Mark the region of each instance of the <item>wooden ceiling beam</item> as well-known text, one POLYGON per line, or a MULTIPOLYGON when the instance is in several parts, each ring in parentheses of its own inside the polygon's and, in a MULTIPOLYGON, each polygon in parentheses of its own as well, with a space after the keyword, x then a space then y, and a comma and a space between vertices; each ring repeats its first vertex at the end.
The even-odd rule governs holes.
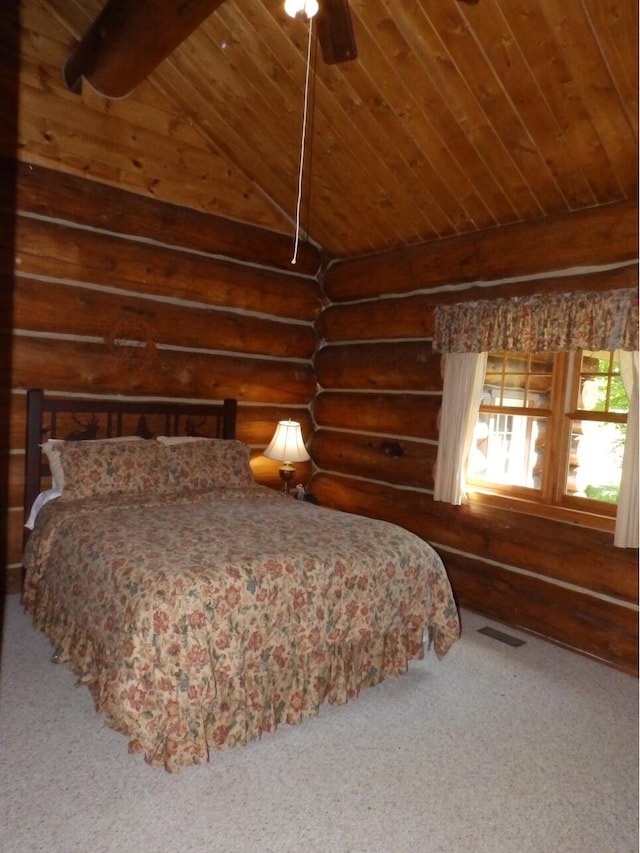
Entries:
POLYGON ((127 96, 211 14, 222 4, 223 0, 107 0, 105 6, 66 61, 63 74, 66 86, 72 91, 80 91, 82 79, 86 79, 97 92, 109 98, 121 98, 127 96))

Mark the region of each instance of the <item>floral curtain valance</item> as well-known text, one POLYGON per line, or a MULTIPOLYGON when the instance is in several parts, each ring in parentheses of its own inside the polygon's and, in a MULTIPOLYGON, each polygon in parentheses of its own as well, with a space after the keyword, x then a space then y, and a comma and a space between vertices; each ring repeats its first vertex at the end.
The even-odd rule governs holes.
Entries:
POLYGON ((638 335, 639 319, 637 290, 623 289, 606 292, 577 292, 542 294, 506 299, 487 300, 439 306, 435 308, 434 349, 439 352, 486 352, 505 351, 528 352, 555 352, 579 349, 602 350, 620 349, 630 351, 638 350, 638 335))

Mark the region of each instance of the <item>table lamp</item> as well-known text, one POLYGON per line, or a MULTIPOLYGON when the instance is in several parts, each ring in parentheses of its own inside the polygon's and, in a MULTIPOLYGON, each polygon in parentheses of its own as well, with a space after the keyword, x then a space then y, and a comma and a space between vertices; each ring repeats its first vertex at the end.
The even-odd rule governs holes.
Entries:
POLYGON ((282 461, 283 465, 279 469, 279 474, 284 483, 283 494, 289 494, 289 485, 295 474, 295 469, 292 463, 306 461, 310 459, 302 438, 300 423, 289 420, 283 420, 278 423, 276 430, 271 441, 265 450, 263 455, 271 459, 282 461))

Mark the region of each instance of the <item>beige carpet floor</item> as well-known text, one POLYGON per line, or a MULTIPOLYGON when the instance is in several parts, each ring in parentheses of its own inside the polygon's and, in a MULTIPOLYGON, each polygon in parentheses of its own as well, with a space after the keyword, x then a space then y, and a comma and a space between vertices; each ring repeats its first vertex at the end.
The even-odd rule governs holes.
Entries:
POLYGON ((463 611, 463 637, 440 663, 430 652, 405 675, 362 693, 357 701, 341 707, 323 707, 319 716, 297 727, 285 726, 246 748, 213 754, 209 764, 173 775, 146 766, 139 755, 128 755, 125 737, 104 727, 85 688, 76 686, 68 666, 49 664, 49 642, 33 630, 15 595, 8 600, 0 688, 0 850, 12 853, 32 851, 99 853, 178 853, 445 853, 638 853, 638 684, 635 679, 547 643, 495 625, 527 641, 517 649, 477 632, 490 621, 463 611))

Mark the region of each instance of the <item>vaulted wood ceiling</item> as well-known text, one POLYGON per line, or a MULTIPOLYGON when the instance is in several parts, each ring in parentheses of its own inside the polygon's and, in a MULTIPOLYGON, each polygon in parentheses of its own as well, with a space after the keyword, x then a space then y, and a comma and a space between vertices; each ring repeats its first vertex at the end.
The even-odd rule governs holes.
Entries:
MULTIPOLYGON (((358 59, 329 67, 316 55, 300 221, 312 240, 336 257, 386 250, 636 197, 638 164, 638 8, 636 0, 484 0, 472 7, 452 0, 350 0, 358 59)), ((21 0, 19 158, 186 206, 294 234, 307 42, 306 25, 286 17, 280 0, 227 0, 126 98, 109 101, 84 84, 79 95, 66 90, 62 76, 63 63, 101 9, 101 0, 21 0)))

